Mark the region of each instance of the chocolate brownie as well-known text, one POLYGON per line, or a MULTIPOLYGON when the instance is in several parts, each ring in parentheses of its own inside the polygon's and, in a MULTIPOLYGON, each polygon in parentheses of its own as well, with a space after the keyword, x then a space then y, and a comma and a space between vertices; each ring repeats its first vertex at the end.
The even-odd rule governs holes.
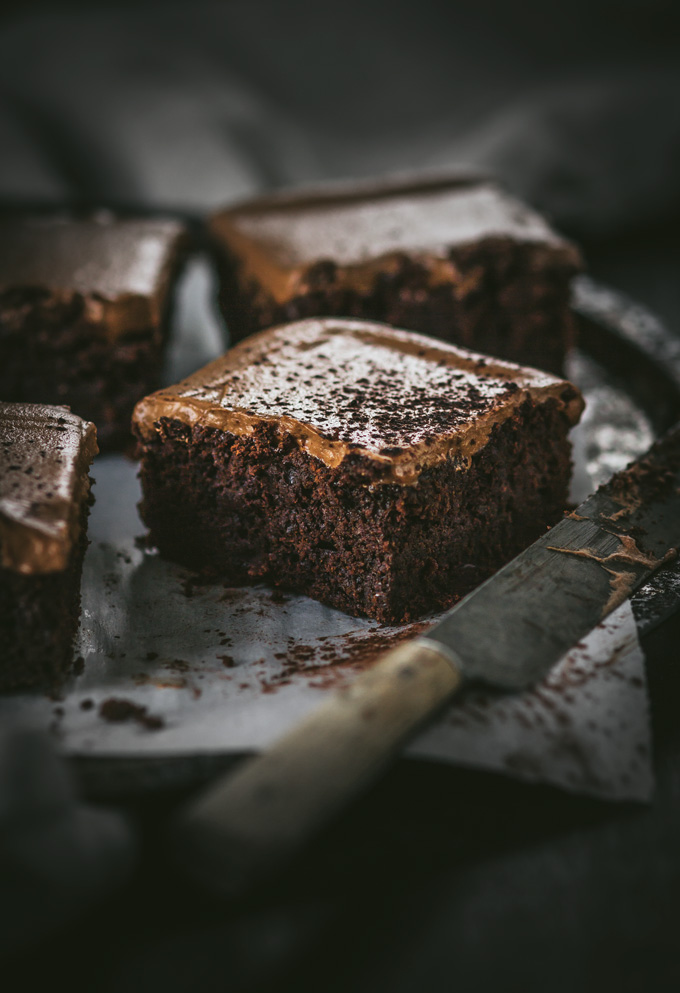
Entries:
POLYGON ((216 214, 210 223, 221 275, 220 301, 233 342, 259 329, 311 316, 343 316, 382 321, 496 356, 560 373, 575 330, 569 305, 571 276, 580 268, 580 256, 575 246, 557 235, 540 216, 487 180, 459 177, 439 178, 401 183, 366 184, 318 191, 282 194, 251 201, 216 214))
POLYGON ((560 517, 566 500, 571 464, 567 431, 579 418, 583 402, 575 387, 548 374, 490 359, 416 334, 373 323, 335 319, 307 320, 256 334, 181 383, 147 397, 137 405, 132 421, 141 449, 142 516, 159 551, 192 567, 217 569, 232 585, 260 579, 306 594, 349 613, 396 623, 448 604, 516 554, 560 517))
POLYGON ((73 641, 79 620, 81 568, 86 545, 86 528, 90 499, 89 467, 97 451, 96 427, 73 414, 65 407, 4 403, 0 403, 0 645, 0 690, 41 684, 54 685, 71 666, 73 641))
POLYGON ((165 342, 171 286, 181 258, 186 235, 183 226, 174 220, 118 219, 104 212, 81 219, 64 215, 5 215, 0 218, 0 396, 3 400, 69 405, 76 413, 96 423, 101 447, 118 447, 130 440, 129 420, 136 400, 157 387, 165 342))

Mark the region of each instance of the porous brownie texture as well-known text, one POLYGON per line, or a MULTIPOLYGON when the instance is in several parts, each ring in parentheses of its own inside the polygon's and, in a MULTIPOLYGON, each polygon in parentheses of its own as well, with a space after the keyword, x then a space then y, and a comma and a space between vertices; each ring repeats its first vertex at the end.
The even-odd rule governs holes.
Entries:
POLYGON ((187 234, 182 224, 171 220, 119 219, 106 213, 74 218, 57 213, 53 215, 0 215, 0 397, 5 401, 69 406, 74 412, 97 425, 100 449, 115 449, 131 444, 130 419, 135 402, 159 385, 175 282, 187 253, 187 234))
POLYGON ((97 424, 99 441, 103 449, 119 448, 131 440, 129 424, 133 408, 138 399, 158 386, 163 353, 167 339, 168 309, 159 328, 145 328, 127 332, 112 343, 101 325, 88 319, 83 295, 74 292, 68 300, 54 300, 50 292, 39 289, 25 289, 0 293, 0 396, 6 401, 44 403, 58 405, 67 403, 76 413, 97 424))
POLYGON ((257 330, 310 317, 325 316, 348 317, 381 322, 423 333, 470 349, 560 374, 576 328, 570 308, 570 280, 582 265, 577 247, 553 231, 541 216, 485 178, 453 176, 350 184, 318 190, 282 192, 249 201, 214 214, 210 225, 220 277, 220 302, 233 344, 257 330))
POLYGON ((97 450, 95 426, 71 413, 66 407, 0 402, 0 691, 40 685, 52 690, 70 670, 73 656, 73 644, 79 621, 81 572, 86 546, 87 517, 93 500, 88 472, 97 450))
POLYGON ((292 439, 285 440, 273 426, 263 424, 246 436, 169 418, 159 419, 154 436, 142 441, 141 477, 144 495, 140 510, 153 542, 163 554, 194 568, 211 567, 233 585, 261 580, 304 593, 347 613, 375 618, 384 623, 404 622, 449 605, 526 546, 559 518, 565 505, 571 466, 566 435, 571 423, 559 404, 551 400, 538 404, 528 399, 506 420, 493 426, 489 440, 465 468, 449 460, 424 470, 414 486, 377 482, 378 466, 360 454, 350 455, 334 468, 302 452, 292 439))
POLYGON ((306 271, 303 291, 281 305, 245 271, 237 257, 224 252, 219 254, 220 304, 233 344, 260 329, 314 316, 343 316, 382 322, 421 333, 497 357, 561 374, 566 354, 574 343, 575 325, 569 305, 572 270, 565 271, 564 267, 537 264, 537 252, 533 246, 514 246, 500 239, 451 251, 450 257, 465 278, 473 275, 476 284, 462 296, 448 283, 430 287, 426 268, 404 254, 388 271, 378 273, 369 292, 359 292, 336 283, 337 266, 330 260, 316 263, 306 271))
POLYGON ((55 689, 70 672, 73 664, 73 646, 79 623, 81 578, 83 561, 87 546, 86 529, 90 500, 82 509, 81 520, 82 533, 79 540, 72 550, 66 570, 46 574, 24 575, 8 569, 0 568, 0 641, 3 649, 0 658, 0 690, 4 691, 35 687, 55 689))

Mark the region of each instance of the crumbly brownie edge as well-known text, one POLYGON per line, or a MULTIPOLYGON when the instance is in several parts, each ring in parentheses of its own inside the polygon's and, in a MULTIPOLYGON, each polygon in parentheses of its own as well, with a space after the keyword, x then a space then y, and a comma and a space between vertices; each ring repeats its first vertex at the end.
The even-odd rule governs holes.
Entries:
POLYGON ((55 301, 48 292, 37 289, 12 290, 0 295, 0 395, 5 401, 68 404, 77 415, 96 423, 100 450, 115 450, 131 443, 130 420, 135 403, 158 387, 164 355, 168 342, 174 285, 166 299, 160 326, 130 331, 110 341, 104 328, 85 317, 85 301, 81 294, 72 294, 69 299, 55 301))
POLYGON ((444 282, 434 286, 428 284, 428 272, 419 262, 403 257, 398 268, 379 274, 369 295, 336 284, 334 262, 322 261, 309 268, 305 275, 305 291, 281 305, 242 270, 239 261, 221 245, 215 249, 220 280, 219 301, 233 343, 263 328, 309 317, 338 316, 385 322, 504 359, 561 374, 566 353, 574 342, 575 325, 569 304, 573 267, 552 263, 544 246, 517 245, 504 238, 452 250, 450 257, 464 276, 460 287, 444 282))
POLYGON ((0 661, 0 691, 30 688, 58 689, 60 682, 68 675, 73 663, 73 646, 80 618, 80 596, 83 562, 88 543, 86 531, 88 514, 94 498, 88 493, 81 508, 81 531, 79 540, 73 547, 67 568, 60 572, 31 575, 22 575, 7 569, 0 569, 0 643, 4 646, 0 661))
POLYGON ((397 623, 449 605, 526 546, 560 517, 566 501, 571 466, 567 417, 554 401, 538 404, 528 401, 509 419, 496 426, 488 443, 473 459, 469 471, 459 471, 449 461, 423 472, 416 486, 372 485, 369 460, 351 456, 334 469, 300 451, 293 442, 282 444, 272 429, 265 427, 246 437, 161 418, 155 438, 142 444, 141 478, 144 496, 140 512, 162 554, 193 567, 213 569, 233 585, 262 580, 309 595, 348 613, 373 617, 384 623, 397 623))

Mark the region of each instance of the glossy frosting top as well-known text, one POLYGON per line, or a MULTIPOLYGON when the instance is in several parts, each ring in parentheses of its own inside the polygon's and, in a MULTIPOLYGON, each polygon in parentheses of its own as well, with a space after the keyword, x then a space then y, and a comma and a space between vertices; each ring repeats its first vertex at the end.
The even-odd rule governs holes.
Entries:
POLYGON ((153 437, 160 417, 174 418, 192 425, 205 425, 237 434, 251 434, 261 424, 272 424, 283 438, 292 436, 300 448, 334 468, 352 453, 373 461, 380 482, 414 483, 424 468, 452 458, 461 469, 486 442, 494 423, 504 420, 528 397, 540 403, 553 397, 575 424, 584 404, 574 386, 549 374, 484 357, 421 335, 374 323, 327 318, 301 321, 255 334, 178 385, 156 392, 138 403, 132 422, 141 439, 153 437))
POLYGON ((337 282, 368 287, 376 272, 405 255, 420 262, 431 271, 434 282, 457 281, 456 266, 452 254, 457 247, 495 238, 515 243, 530 243, 543 249, 544 263, 577 269, 581 259, 575 246, 557 235, 540 215, 485 179, 440 178, 416 182, 368 184, 304 193, 284 193, 254 200, 216 214, 210 223, 215 236, 233 252, 248 275, 255 276, 280 303, 301 291, 300 282, 309 266, 328 259, 338 266, 337 282))
POLYGON ((79 535, 82 501, 89 490, 88 469, 97 451, 95 426, 70 413, 69 408, 34 404, 17 404, 0 402, 0 566, 24 574, 39 574, 60 571, 67 567, 72 547, 79 535))
POLYGON ((68 299, 75 293, 83 295, 92 319, 107 322, 109 332, 114 335, 129 330, 139 330, 159 324, 170 277, 184 237, 184 226, 176 220, 139 218, 121 219, 103 211, 85 219, 59 215, 6 216, 0 219, 0 293, 8 290, 34 288, 46 290, 59 299, 68 299))

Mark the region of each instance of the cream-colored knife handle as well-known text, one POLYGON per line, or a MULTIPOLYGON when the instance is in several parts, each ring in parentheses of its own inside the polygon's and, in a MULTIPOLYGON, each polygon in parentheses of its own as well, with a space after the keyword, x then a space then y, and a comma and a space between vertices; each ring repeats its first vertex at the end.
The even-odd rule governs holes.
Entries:
POLYGON ((438 651, 435 643, 416 640, 392 650, 345 689, 337 692, 276 744, 212 787, 185 811, 174 827, 174 854, 192 878, 226 894, 240 892, 281 863, 305 842, 376 775, 409 736, 459 688, 462 678, 453 661, 438 651))

